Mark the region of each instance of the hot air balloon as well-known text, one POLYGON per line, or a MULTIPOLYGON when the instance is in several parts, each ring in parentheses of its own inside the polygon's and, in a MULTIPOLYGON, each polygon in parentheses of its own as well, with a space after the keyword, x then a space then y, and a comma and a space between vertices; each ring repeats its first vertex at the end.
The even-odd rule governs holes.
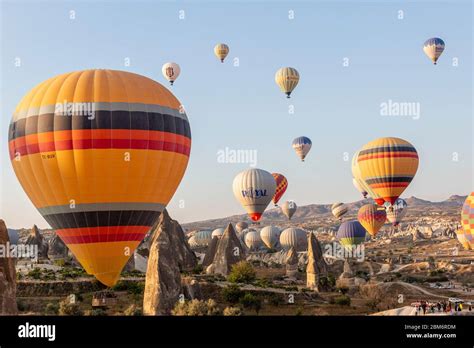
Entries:
POLYGON ((458 240, 465 250, 472 250, 474 246, 472 238, 472 237, 473 236, 468 233, 467 235, 466 232, 464 229, 460 229, 456 231, 456 235, 458 240))
POLYGON ((407 141, 397 138, 389 137, 387 138, 380 138, 370 142, 363 147, 359 153, 357 159, 358 166, 362 179, 377 197, 373 197, 378 205, 382 205, 386 202, 393 205, 397 199, 404 191, 412 180, 417 171, 419 161, 416 149, 407 141))
POLYGON ((174 82, 178 77, 180 73, 180 67, 178 64, 171 62, 167 63, 165 63, 162 68, 162 73, 165 78, 169 81, 172 86, 174 82))
POLYGON ((461 223, 464 233, 465 239, 469 242, 471 249, 474 249, 474 192, 471 193, 466 199, 463 205, 461 213, 461 223))
POLYGON ((275 179, 276 185, 276 190, 275 194, 272 199, 275 206, 277 206, 277 204, 280 199, 285 192, 287 188, 288 184, 286 177, 281 174, 277 173, 272 173, 272 175, 275 179))
POLYGON ((240 173, 234 178, 233 185, 233 189, 234 195, 246 210, 253 222, 259 221, 264 211, 274 196, 276 189, 276 184, 272 175, 267 171, 259 169, 250 169, 240 173))
POLYGON ((272 249, 278 244, 281 231, 280 229, 274 226, 267 226, 263 228, 262 228, 260 232, 260 237, 264 244, 270 249, 272 249))
POLYGON ((224 233, 224 228, 217 228, 212 231, 211 238, 218 237, 218 238, 222 237, 222 236, 224 233))
POLYGON ((259 248, 261 246, 262 242, 262 241, 258 232, 256 231, 249 231, 245 236, 245 243, 247 247, 251 250, 255 250, 259 248))
POLYGON ((293 68, 289 67, 283 67, 278 70, 275 75, 275 79, 276 83, 280 88, 282 92, 284 92, 289 99, 292 92, 297 85, 299 81, 299 74, 297 70, 293 68))
POLYGON ((280 245, 284 250, 288 250, 292 247, 294 247, 296 251, 307 251, 307 240, 308 240, 306 231, 298 228, 288 228, 283 231, 280 236, 280 245))
POLYGON ((293 201, 287 201, 281 206, 281 210, 284 215, 287 216, 288 220, 291 220, 291 218, 296 211, 297 210, 297 206, 295 202, 293 201))
POLYGON ((340 225, 336 236, 342 246, 343 245, 346 249, 352 249, 353 247, 363 243, 365 240, 366 231, 362 225, 357 221, 346 221, 340 225))
POLYGON ((248 223, 244 222, 238 222, 236 225, 236 230, 238 233, 243 232, 241 231, 245 229, 248 228, 248 223))
POLYGON ((229 48, 226 44, 222 43, 218 44, 214 47, 214 52, 218 59, 220 59, 222 63, 223 63, 229 52, 229 48))
POLYGON ((367 196, 368 192, 366 191, 365 190, 356 178, 354 178, 352 179, 354 187, 363 195, 364 199, 368 197, 367 196))
POLYGON ((373 238, 384 224, 387 218, 386 213, 384 209, 374 204, 366 204, 359 209, 358 214, 358 220, 369 234, 370 234, 373 238))
POLYGON ((93 275, 105 285, 113 286, 118 279, 122 269, 148 231, 155 224, 176 190, 185 172, 190 154, 191 138, 189 123, 187 117, 180 109, 181 103, 162 85, 146 77, 129 72, 97 69, 66 73, 49 79, 36 86, 24 97, 15 110, 9 129, 9 147, 11 163, 21 185, 35 206, 68 247, 88 273, 93 275))
POLYGON ((334 203, 331 207, 332 214, 337 218, 337 219, 342 220, 342 216, 346 214, 348 211, 348 207, 344 203, 340 203, 340 202, 338 203, 334 203))
POLYGON ((199 245, 196 239, 196 236, 194 235, 192 236, 188 239, 188 243, 191 248, 194 249, 199 247, 199 245))
POLYGON ((296 153, 299 158, 303 161, 310 150, 312 146, 312 143, 310 139, 304 136, 302 136, 293 140, 292 145, 292 146, 296 153))
POLYGON ((423 46, 423 51, 436 66, 437 62, 437 61, 443 52, 445 48, 445 44, 443 40, 435 37, 436 38, 431 38, 425 41, 424 45, 423 46))
POLYGON ((194 235, 195 239, 195 243, 196 242, 198 246, 203 247, 208 246, 212 240, 213 236, 212 235, 212 231, 208 230, 203 230, 198 232, 194 235))
POLYGON ((393 226, 397 226, 401 221, 406 214, 407 210, 407 203, 402 199, 398 198, 394 204, 386 208, 386 210, 387 220, 392 223, 393 226))

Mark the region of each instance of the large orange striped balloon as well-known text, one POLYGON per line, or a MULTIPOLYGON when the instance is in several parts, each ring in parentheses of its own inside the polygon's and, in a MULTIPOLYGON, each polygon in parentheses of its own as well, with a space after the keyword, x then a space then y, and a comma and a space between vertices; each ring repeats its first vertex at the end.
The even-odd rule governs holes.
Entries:
POLYGON ((358 220, 370 235, 374 237, 385 223, 386 219, 386 210, 374 204, 366 204, 359 209, 358 214, 358 220))
POLYGON ((272 173, 272 175, 275 179, 276 185, 276 190, 274 195, 272 199, 275 206, 276 206, 278 202, 281 198, 285 192, 288 186, 288 182, 286 178, 286 177, 281 174, 277 173, 272 173))
POLYGON ((361 178, 369 187, 377 197, 372 197, 379 205, 383 205, 385 201, 393 205, 396 200, 404 191, 410 183, 417 172, 419 161, 417 151, 409 142, 398 138, 389 137, 385 138, 380 138, 370 142, 363 147, 358 154, 357 161, 360 172, 361 178))
POLYGON ((191 146, 191 138, 189 122, 178 101, 173 94, 160 84, 146 77, 127 72, 110 70, 86 70, 59 75, 43 82, 30 91, 17 106, 9 129, 9 149, 13 168, 23 188, 37 209, 75 255, 86 271, 108 286, 115 284, 123 267, 135 249, 173 196, 186 170, 191 146))

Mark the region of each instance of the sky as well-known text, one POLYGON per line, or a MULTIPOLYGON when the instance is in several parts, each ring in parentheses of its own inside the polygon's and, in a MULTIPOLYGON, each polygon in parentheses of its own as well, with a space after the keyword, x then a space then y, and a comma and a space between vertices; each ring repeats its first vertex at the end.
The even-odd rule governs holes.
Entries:
POLYGON ((208 1, 75 1, 1 1, 0 147, 1 189, 0 215, 10 227, 48 226, 21 188, 11 167, 7 149, 8 125, 16 105, 27 92, 39 83, 53 76, 70 71, 94 68, 125 70, 147 76, 167 86, 160 67, 170 60, 181 65, 181 75, 171 90, 185 107, 190 122, 193 142, 187 171, 168 208, 171 216, 182 223, 221 217, 245 212, 233 196, 231 183, 236 174, 250 167, 250 163, 219 163, 218 152, 226 149, 255 151, 257 159, 256 167, 285 175, 290 183, 283 200, 293 199, 300 205, 316 203, 350 202, 361 198, 353 186, 350 166, 353 153, 369 141, 385 136, 401 137, 412 143, 419 153, 420 165, 414 180, 402 196, 414 196, 431 200, 443 200, 454 194, 467 194, 473 189, 472 36, 472 3, 468 1, 235 1, 228 2, 208 1), (292 66, 300 72, 300 81, 290 99, 286 99, 274 82, 275 71, 284 66, 292 66), (381 104, 390 102, 416 102, 420 109, 419 116, 381 116, 381 104), (422 51, 424 40, 438 36, 446 42, 446 49, 435 67, 422 51), (304 135, 312 139, 313 146, 305 162, 300 162, 291 146, 293 138, 304 135), (214 56, 213 46, 221 42, 228 44, 231 50, 224 65, 214 56))

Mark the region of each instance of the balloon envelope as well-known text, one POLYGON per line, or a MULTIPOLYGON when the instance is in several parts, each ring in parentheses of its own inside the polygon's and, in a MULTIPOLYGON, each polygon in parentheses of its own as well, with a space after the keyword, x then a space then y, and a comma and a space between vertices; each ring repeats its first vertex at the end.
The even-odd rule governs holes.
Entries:
POLYGON ((274 204, 277 205, 278 201, 280 200, 282 196, 285 192, 287 188, 288 184, 286 177, 281 174, 277 173, 272 173, 272 175, 275 179, 276 185, 276 190, 275 194, 272 199, 274 204))
POLYGON ((397 226, 400 223, 407 212, 407 203, 402 199, 398 198, 393 205, 390 206, 386 208, 387 220, 392 223, 393 226, 397 226))
POLYGON ((308 137, 302 136, 293 140, 292 145, 292 146, 296 153, 299 158, 303 161, 309 152, 312 146, 312 142, 311 141, 308 137))
POLYGON ((285 93, 289 99, 292 92, 297 85, 299 81, 299 74, 297 70, 293 68, 289 67, 285 67, 278 70, 275 75, 275 80, 276 84, 280 87, 281 91, 285 93))
POLYGON ((341 224, 336 235, 337 238, 341 244, 345 247, 351 248, 360 244, 365 241, 366 231, 359 221, 346 221, 341 224))
POLYGON ((217 44, 214 48, 214 52, 217 58, 221 60, 221 62, 224 62, 224 60, 227 56, 229 52, 229 46, 223 43, 219 43, 221 44, 217 44))
POLYGON ((293 216, 297 209, 297 206, 295 202, 291 201, 287 201, 281 206, 281 210, 284 215, 289 219, 287 220, 291 220, 292 216, 293 216))
POLYGON ((393 205, 397 199, 404 191, 413 179, 417 171, 419 161, 417 151, 408 141, 398 138, 380 138, 370 142, 365 145, 358 154, 357 161, 361 178, 376 195, 374 198, 378 205, 382 205, 386 202, 393 205))
POLYGON ((445 44, 443 40, 439 38, 434 37, 427 40, 425 42, 423 46, 423 50, 424 52, 434 64, 437 64, 437 62, 439 58, 443 52, 445 48, 445 44))
POLYGON ((180 67, 178 64, 171 62, 167 63, 165 63, 162 68, 162 73, 165 78, 169 81, 172 86, 174 82, 177 79, 180 74, 180 67))
POLYGON ((220 238, 224 233, 224 228, 217 228, 212 231, 211 238, 216 237, 220 238))
POLYGON ((386 213, 384 209, 374 204, 366 204, 359 209, 358 214, 358 220, 369 234, 372 236, 375 236, 383 225, 384 225, 387 218, 386 213))
POLYGON ((96 69, 68 73, 56 76, 43 82, 30 91, 17 106, 10 125, 9 136, 9 150, 13 168, 21 185, 35 206, 72 252, 87 272, 108 286, 114 285, 118 279, 122 269, 140 242, 155 223, 175 192, 186 170, 191 146, 191 133, 187 117, 180 109, 181 104, 172 93, 160 84, 146 77, 130 72, 96 69))
POLYGON ((246 222, 238 222, 236 225, 236 230, 238 233, 243 232, 241 231, 245 229, 248 228, 248 223, 246 222))
POLYGON ((245 236, 245 243, 248 248, 252 250, 258 249, 261 246, 262 242, 262 241, 258 232, 256 231, 249 231, 245 236))
POLYGON ((258 221, 274 195, 276 190, 276 184, 272 175, 267 171, 259 169, 250 169, 240 173, 234 178, 233 185, 233 189, 234 195, 247 212, 253 221, 258 221))
POLYGON ((272 249, 278 244, 281 231, 278 227, 272 226, 267 226, 263 228, 262 228, 260 232, 260 237, 264 244, 270 249, 272 249))
POLYGON ((345 215, 348 211, 348 207, 344 203, 338 202, 340 203, 334 203, 331 207, 332 214, 338 219, 341 219, 343 215, 345 215))
POLYGON ((474 234, 474 192, 471 193, 466 199, 463 205, 461 213, 461 223, 464 233, 465 239, 469 242, 471 249, 474 249, 474 238, 473 240, 474 234))
POLYGON ((288 228, 283 231, 280 235, 280 244, 283 249, 288 250, 292 247, 294 247, 296 251, 305 251, 307 248, 307 240, 308 240, 306 231, 298 228, 288 228))

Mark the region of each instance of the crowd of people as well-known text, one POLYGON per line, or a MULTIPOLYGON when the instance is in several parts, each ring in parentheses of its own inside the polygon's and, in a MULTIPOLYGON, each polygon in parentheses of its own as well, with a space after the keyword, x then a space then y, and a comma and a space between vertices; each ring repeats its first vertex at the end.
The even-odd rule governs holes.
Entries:
POLYGON ((464 310, 472 311, 472 305, 470 302, 466 303, 461 302, 441 301, 433 302, 422 300, 412 304, 415 308, 415 315, 421 315, 421 314, 425 315, 428 313, 439 313, 443 312, 446 313, 450 313, 451 315, 456 314, 464 310))

